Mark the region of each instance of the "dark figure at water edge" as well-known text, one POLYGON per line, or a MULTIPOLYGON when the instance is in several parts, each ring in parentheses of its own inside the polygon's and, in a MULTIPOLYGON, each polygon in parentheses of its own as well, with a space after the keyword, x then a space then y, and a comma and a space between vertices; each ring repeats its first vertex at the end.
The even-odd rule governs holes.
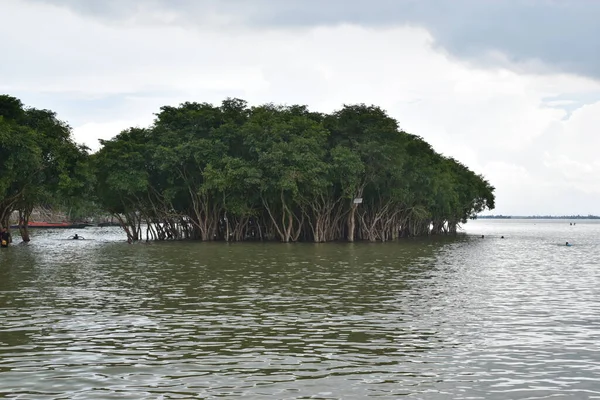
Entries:
POLYGON ((484 236, 484 235, 482 235, 481 237, 483 240, 484 236))
POLYGON ((73 235, 75 236, 70 237, 70 239, 76 240, 81 239, 85 239, 77 234, 73 235))
POLYGON ((3 247, 8 247, 9 244, 12 243, 12 238, 11 234, 7 229, 5 226, 3 229, 2 227, 2 231, 0 234, 0 246, 3 247))
POLYGON ((573 246, 568 242, 566 242, 566 246, 573 246))
POLYGON ((501 236, 501 239, 504 239, 504 236, 501 236))

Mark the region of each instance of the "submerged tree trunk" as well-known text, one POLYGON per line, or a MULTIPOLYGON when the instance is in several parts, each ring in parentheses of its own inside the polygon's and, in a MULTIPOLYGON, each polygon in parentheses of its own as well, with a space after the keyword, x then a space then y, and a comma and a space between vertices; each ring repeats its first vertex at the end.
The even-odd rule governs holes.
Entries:
POLYGON ((138 225, 136 221, 136 217, 135 213, 129 213, 124 216, 119 214, 115 214, 115 216, 119 222, 120 226, 126 233, 128 242, 131 243, 140 239, 140 237, 138 229, 138 225))
POLYGON ((297 241, 302 231, 302 227, 304 220, 304 215, 302 215, 302 219, 298 218, 293 209, 288 206, 283 190, 280 193, 280 203, 281 209, 279 210, 281 215, 281 220, 278 220, 274 214, 274 212, 268 202, 263 196, 262 200, 266 211, 277 234, 282 242, 287 243, 291 241, 297 241), (297 229, 294 231, 294 220, 298 223, 297 229))
POLYGON ((19 232, 23 242, 30 242, 30 237, 28 229, 28 224, 29 220, 32 210, 26 209, 28 210, 20 210, 18 211, 19 217, 19 232))
POLYGON ((354 242, 355 235, 356 223, 355 217, 358 204, 357 204, 353 202, 351 205, 350 211, 348 216, 347 225, 347 241, 350 242, 354 242))

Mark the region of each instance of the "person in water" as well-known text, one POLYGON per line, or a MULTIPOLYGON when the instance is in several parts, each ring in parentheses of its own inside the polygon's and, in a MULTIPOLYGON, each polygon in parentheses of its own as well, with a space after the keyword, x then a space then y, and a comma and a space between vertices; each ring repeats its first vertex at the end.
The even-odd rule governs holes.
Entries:
POLYGON ((566 242, 566 246, 570 246, 572 245, 568 243, 570 242, 566 242))
POLYGON ((0 233, 0 246, 3 247, 8 247, 9 244, 12 243, 12 238, 11 234, 6 227, 3 227, 1 232, 0 233))
POLYGON ((77 240, 80 239, 85 239, 77 234, 76 234, 69 239, 77 240))

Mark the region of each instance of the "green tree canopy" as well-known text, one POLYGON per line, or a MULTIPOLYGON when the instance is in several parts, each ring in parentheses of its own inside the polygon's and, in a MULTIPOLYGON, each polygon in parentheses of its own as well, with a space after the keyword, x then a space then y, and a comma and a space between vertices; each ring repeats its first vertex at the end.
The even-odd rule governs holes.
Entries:
POLYGON ((145 225, 147 236, 160 239, 185 237, 206 240, 233 240, 274 239, 283 241, 388 240, 406 236, 455 232, 458 225, 481 211, 494 208, 494 188, 481 176, 476 174, 456 160, 442 156, 421 138, 400 130, 397 122, 376 106, 349 105, 331 114, 312 113, 304 106, 281 106, 270 104, 254 107, 239 99, 227 99, 219 106, 203 103, 184 103, 178 107, 162 106, 153 125, 146 129, 131 129, 104 143, 102 149, 94 157, 99 202, 106 208, 120 217, 132 240, 140 239, 145 225))
POLYGON ((20 100, 3 94, 0 100, 0 225, 8 226, 11 214, 15 211, 19 212, 23 229, 21 233, 24 240, 28 240, 26 226, 33 208, 37 206, 74 206, 89 198, 94 178, 88 166, 88 154, 86 148, 75 143, 71 136, 71 128, 59 119, 53 111, 24 107, 20 100))

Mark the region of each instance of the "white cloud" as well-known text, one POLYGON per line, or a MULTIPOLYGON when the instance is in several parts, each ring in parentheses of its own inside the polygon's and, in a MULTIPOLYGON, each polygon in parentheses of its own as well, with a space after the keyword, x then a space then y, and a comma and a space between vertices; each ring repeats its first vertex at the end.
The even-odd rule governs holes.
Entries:
POLYGON ((573 112, 569 118, 553 126, 552 134, 555 142, 554 146, 548 148, 544 154, 544 164, 552 175, 555 181, 561 181, 572 186, 583 192, 600 194, 600 182, 598 178, 600 174, 600 101, 582 107, 573 112))
POLYGON ((58 110, 61 118, 73 122, 76 139, 96 149, 98 138, 110 138, 129 126, 148 126, 160 106, 177 104, 184 101, 218 102, 227 97, 241 97, 254 104, 267 102, 307 104, 315 110, 330 111, 346 103, 364 102, 380 105, 399 121, 403 129, 422 136, 439 151, 463 161, 477 172, 485 174, 497 189, 497 212, 508 214, 539 213, 571 213, 571 191, 586 191, 589 195, 579 206, 582 212, 600 212, 600 186, 595 180, 600 168, 593 152, 600 139, 595 133, 600 121, 600 103, 584 105, 569 116, 560 106, 578 104, 581 95, 600 97, 600 82, 568 74, 540 75, 520 74, 504 67, 482 69, 453 58, 436 48, 434 38, 425 29, 410 27, 366 28, 350 25, 294 29, 262 29, 240 28, 221 31, 208 25, 192 28, 163 25, 108 24, 84 18, 65 9, 13 0, 3 2, 4 22, 0 27, 6 61, 0 64, 0 90, 19 97, 27 104, 58 110), (547 201, 557 190, 566 192, 559 204, 547 201), (526 205, 523 194, 537 201, 526 205), (546 100, 561 97, 552 103, 546 100))
POLYGON ((110 139, 122 131, 130 127, 147 127, 152 121, 151 117, 150 119, 130 120, 119 120, 107 122, 91 122, 80 125, 74 130, 73 137, 77 142, 86 144, 90 148, 92 152, 99 150, 101 146, 99 142, 100 139, 106 140, 110 139))

